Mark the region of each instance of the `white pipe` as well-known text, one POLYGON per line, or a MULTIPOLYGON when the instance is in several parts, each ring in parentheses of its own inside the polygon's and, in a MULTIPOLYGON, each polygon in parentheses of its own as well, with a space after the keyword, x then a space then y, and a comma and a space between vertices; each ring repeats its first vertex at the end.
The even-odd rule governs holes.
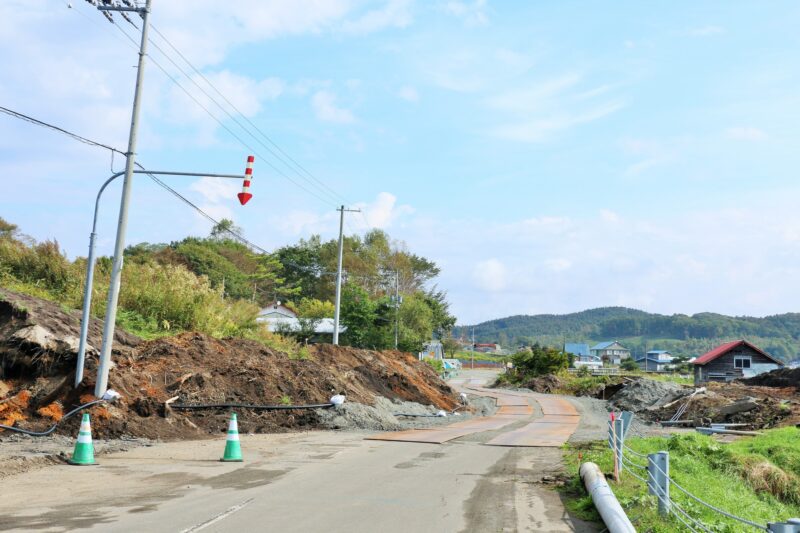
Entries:
POLYGON ((626 515, 605 479, 604 475, 595 463, 588 462, 581 465, 579 471, 580 476, 583 481, 587 491, 591 496, 594 504, 601 516, 607 528, 610 533, 636 533, 636 530, 626 515))

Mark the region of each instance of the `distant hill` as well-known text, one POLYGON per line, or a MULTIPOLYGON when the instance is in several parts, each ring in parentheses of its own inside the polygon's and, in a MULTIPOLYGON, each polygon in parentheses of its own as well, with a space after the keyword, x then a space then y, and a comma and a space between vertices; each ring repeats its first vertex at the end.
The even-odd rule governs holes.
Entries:
MULTIPOLYGON (((734 317, 712 313, 661 315, 623 307, 606 307, 561 315, 518 315, 489 321, 474 325, 476 342, 497 342, 509 348, 537 343, 559 347, 564 341, 593 343, 606 340, 618 340, 638 354, 648 349, 668 349, 675 355, 696 356, 725 341, 743 338, 750 340, 773 355, 785 360, 795 359, 800 353, 800 313, 790 313, 765 317, 734 317)), ((461 326, 454 329, 454 335, 470 338, 473 326, 461 326)))

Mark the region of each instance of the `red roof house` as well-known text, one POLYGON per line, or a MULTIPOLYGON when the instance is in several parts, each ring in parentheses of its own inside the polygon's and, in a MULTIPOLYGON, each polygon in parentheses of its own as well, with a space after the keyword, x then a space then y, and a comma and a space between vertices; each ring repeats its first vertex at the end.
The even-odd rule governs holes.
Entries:
POLYGON ((783 366, 782 362, 746 340, 738 340, 723 344, 693 360, 694 368, 695 384, 711 381, 728 381, 744 377, 751 377, 761 373, 770 371, 783 366))

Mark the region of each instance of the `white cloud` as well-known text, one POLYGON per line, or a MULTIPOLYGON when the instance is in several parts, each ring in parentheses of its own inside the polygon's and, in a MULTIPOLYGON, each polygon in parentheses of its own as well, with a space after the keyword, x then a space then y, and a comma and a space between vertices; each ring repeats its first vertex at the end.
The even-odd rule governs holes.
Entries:
POLYGON ((493 258, 477 263, 473 270, 473 280, 478 288, 490 292, 498 292, 503 290, 507 284, 507 276, 506 269, 503 263, 497 259, 493 258))
POLYGON ((573 114, 567 113, 540 118, 534 118, 528 121, 507 124, 499 126, 491 130, 491 134, 496 137, 511 140, 530 143, 540 143, 548 140, 555 134, 579 125, 591 122, 612 115, 624 107, 622 103, 612 102, 582 113, 573 114))
POLYGON ((417 90, 412 86, 407 85, 400 88, 397 94, 400 98, 409 102, 419 102, 419 95, 417 90))
POLYGON ((581 73, 571 72, 558 76, 539 80, 526 86, 502 91, 486 99, 486 103, 489 108, 511 117, 507 123, 496 126, 488 132, 493 136, 510 140, 531 143, 540 143, 548 140, 558 133, 586 123, 592 122, 613 114, 624 107, 623 102, 606 99, 605 95, 613 89, 614 85, 604 84, 587 89, 582 86, 584 77, 581 73))
POLYGON ((600 209, 600 217, 603 221, 608 222, 615 223, 620 221, 620 216, 615 212, 611 210, 607 209, 600 209))
POLYGON ((467 27, 482 26, 487 25, 489 21, 488 17, 486 13, 487 4, 486 0, 475 0, 469 2, 458 0, 450 0, 444 6, 444 11, 462 20, 467 27))
POLYGON ((575 72, 561 76, 541 81, 524 88, 505 91, 489 98, 487 102, 490 108, 514 113, 540 111, 547 108, 553 99, 561 95, 564 91, 573 87, 580 82, 581 76, 575 72))
POLYGON ((359 204, 368 225, 372 228, 385 229, 391 226, 398 218, 412 214, 414 210, 411 206, 405 205, 397 205, 397 199, 395 195, 387 192, 380 192, 373 203, 367 205, 359 204))
POLYGON ((727 138, 735 140, 748 141, 760 141, 767 138, 767 134, 761 129, 753 127, 734 127, 726 130, 725 134, 727 138))
MULTIPOLYGON (((396 196, 387 192, 380 192, 372 203, 357 203, 351 207, 360 209, 361 213, 349 213, 345 215, 348 222, 346 228, 350 228, 360 231, 365 231, 373 228, 382 229, 388 229, 399 220, 406 219, 416 211, 409 205, 402 204, 398 205, 396 196)), ((313 234, 330 234, 338 229, 339 216, 336 211, 329 211, 321 213, 307 210, 291 210, 286 214, 273 220, 273 224, 277 226, 292 239, 313 234)))
POLYGON ((342 25, 342 31, 349 33, 360 34, 369 33, 388 28, 404 28, 410 25, 414 21, 411 12, 412 1, 408 0, 388 0, 382 8, 369 11, 355 20, 347 21, 342 25))
POLYGON ((311 101, 316 116, 319 120, 343 124, 353 123, 355 119, 351 111, 347 109, 336 106, 336 94, 322 89, 314 94, 311 101))
POLYGON ((236 200, 238 194, 241 190, 242 183, 238 180, 204 177, 190 185, 189 189, 200 193, 205 200, 212 203, 217 203, 227 201, 236 200))

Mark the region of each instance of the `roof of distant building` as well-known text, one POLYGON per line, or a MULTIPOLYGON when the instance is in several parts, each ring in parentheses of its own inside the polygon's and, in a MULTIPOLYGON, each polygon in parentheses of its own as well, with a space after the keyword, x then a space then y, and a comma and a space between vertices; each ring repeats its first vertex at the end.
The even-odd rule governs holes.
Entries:
MULTIPOLYGON (((602 342, 597 344, 590 349, 595 350, 602 350, 606 349, 615 344, 619 344, 619 342, 617 341, 608 341, 606 342, 602 342)), ((625 349, 624 347, 621 348, 625 349)), ((621 343, 620 346, 622 346, 621 343)))
POLYGON ((723 344, 704 354, 693 361, 694 365, 704 365, 730 352, 731 350, 740 346, 746 346, 757 352, 781 366, 785 364, 774 357, 746 340, 738 340, 723 344))
POLYGON ((650 350, 646 353, 651 354, 665 354, 670 353, 669 351, 665 350, 650 350))
POLYGON ((564 348, 565 352, 580 356, 580 355, 587 356, 589 355, 589 348, 588 344, 580 343, 565 343, 564 348))

